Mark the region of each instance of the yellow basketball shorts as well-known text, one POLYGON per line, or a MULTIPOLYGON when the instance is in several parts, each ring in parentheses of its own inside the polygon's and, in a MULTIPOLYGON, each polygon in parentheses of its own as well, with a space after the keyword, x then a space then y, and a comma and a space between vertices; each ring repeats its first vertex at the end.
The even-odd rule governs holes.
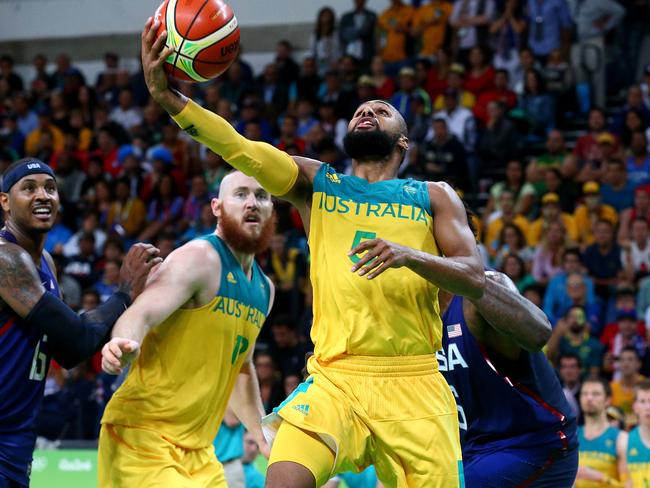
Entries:
POLYGON ((216 458, 213 446, 192 450, 185 449, 170 442, 157 432, 144 429, 108 424, 102 424, 100 433, 98 457, 98 475, 100 488, 195 488, 210 487, 227 488, 222 466, 216 458))
MULTIPOLYGON (((310 433, 316 434, 330 447, 335 456, 330 476, 347 471, 359 472, 374 463, 379 478, 387 488, 405 487, 446 488, 464 486, 456 402, 446 382, 438 370, 435 355, 406 357, 380 357, 350 356, 325 363, 311 357, 308 364, 309 378, 298 387, 285 401, 263 420, 265 434, 271 442, 283 421, 310 433)), ((290 461, 305 465, 313 473, 322 471, 323 466, 316 466, 317 460, 304 463, 304 447, 294 445, 282 445, 283 436, 279 435, 272 447, 271 462, 290 461)), ((284 439, 295 439, 294 435, 284 439)))

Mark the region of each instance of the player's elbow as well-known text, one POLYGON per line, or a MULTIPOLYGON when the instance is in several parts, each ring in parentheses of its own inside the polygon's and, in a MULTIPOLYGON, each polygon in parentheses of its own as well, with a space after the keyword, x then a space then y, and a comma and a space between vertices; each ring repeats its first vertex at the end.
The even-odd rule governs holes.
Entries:
POLYGON ((540 352, 548 342, 552 333, 552 327, 548 319, 543 312, 540 312, 536 318, 535 334, 532 334, 530 344, 528 348, 529 352, 540 352))
POLYGON ((467 293, 464 295, 471 300, 478 300, 483 296, 486 285, 486 278, 482 266, 470 266, 466 274, 467 278, 467 293))

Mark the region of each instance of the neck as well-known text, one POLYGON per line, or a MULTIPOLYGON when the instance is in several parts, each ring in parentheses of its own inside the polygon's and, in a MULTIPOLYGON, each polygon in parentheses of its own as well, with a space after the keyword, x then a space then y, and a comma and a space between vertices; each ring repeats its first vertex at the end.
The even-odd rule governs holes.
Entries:
POLYGON ((233 248, 230 244, 224 237, 222 231, 218 228, 216 233, 226 244, 231 251, 234 256, 241 266, 245 274, 249 277, 251 271, 254 258, 254 254, 248 254, 240 252, 233 248))
POLYGON ((598 244, 599 251, 609 251, 611 247, 611 243, 602 243, 598 244))
POLYGON ((639 428, 640 432, 641 435, 644 440, 650 440, 650 424, 639 424, 639 428))
POLYGON ((608 427, 609 423, 608 423, 605 411, 590 415, 585 414, 585 430, 592 434, 598 434, 605 430, 608 427))
POLYGON ((43 250, 47 233, 36 233, 32 235, 25 232, 10 219, 6 221, 5 229, 12 233, 17 240, 17 244, 28 252, 36 264, 39 265, 43 250))
POLYGON ((380 161, 363 161, 353 160, 352 173, 353 175, 366 180, 371 183, 386 180, 395 179, 397 175, 397 170, 399 167, 399 163, 394 155, 380 161))
POLYGON ((637 374, 634 373, 630 375, 623 375, 620 380, 622 385, 626 386, 633 387, 636 385, 637 381, 637 374))

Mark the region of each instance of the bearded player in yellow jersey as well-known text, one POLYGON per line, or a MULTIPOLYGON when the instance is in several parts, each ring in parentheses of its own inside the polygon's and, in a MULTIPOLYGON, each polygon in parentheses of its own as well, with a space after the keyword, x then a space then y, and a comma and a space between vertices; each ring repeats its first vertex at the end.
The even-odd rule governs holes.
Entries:
POLYGON ((112 488, 185 487, 226 487, 223 469, 215 457, 213 443, 229 400, 231 408, 264 450, 268 452, 260 424, 263 411, 257 379, 251 358, 256 338, 273 302, 273 287, 255 261, 253 256, 265 248, 273 231, 271 196, 254 179, 237 171, 226 176, 220 186, 219 199, 212 199, 212 209, 218 220, 216 232, 191 241, 170 254, 155 272, 145 289, 114 327, 111 341, 104 346, 102 366, 107 373, 118 374, 126 364, 133 362, 125 381, 109 401, 102 419, 99 447, 99 486, 112 488))
POLYGON ((143 33, 143 65, 145 78, 152 97, 196 140, 206 145, 239 170, 257 179, 269 192, 291 202, 299 210, 309 235, 314 303, 314 320, 311 335, 315 348, 307 366, 310 376, 265 422, 275 434, 267 477, 267 487, 318 487, 339 471, 358 471, 374 463, 379 478, 386 487, 451 488, 463 483, 456 407, 451 393, 438 369, 435 353, 441 346, 441 322, 437 297, 439 287, 470 298, 480 298, 485 285, 484 272, 462 202, 447 184, 394 179, 408 147, 406 123, 392 105, 378 100, 362 103, 351 119, 344 145, 353 162, 353 175, 347 176, 318 161, 297 157, 293 158, 267 144, 250 141, 236 133, 228 122, 170 90, 161 65, 172 50, 164 48, 165 35, 154 41, 157 26, 148 22, 143 33))

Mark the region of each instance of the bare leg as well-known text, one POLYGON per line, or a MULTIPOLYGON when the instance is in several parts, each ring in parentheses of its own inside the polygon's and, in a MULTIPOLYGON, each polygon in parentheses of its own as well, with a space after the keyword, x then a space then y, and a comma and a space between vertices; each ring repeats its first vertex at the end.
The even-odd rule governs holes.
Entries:
POLYGON ((310 470, 300 464, 289 461, 281 461, 268 466, 265 488, 316 488, 316 480, 310 470))

